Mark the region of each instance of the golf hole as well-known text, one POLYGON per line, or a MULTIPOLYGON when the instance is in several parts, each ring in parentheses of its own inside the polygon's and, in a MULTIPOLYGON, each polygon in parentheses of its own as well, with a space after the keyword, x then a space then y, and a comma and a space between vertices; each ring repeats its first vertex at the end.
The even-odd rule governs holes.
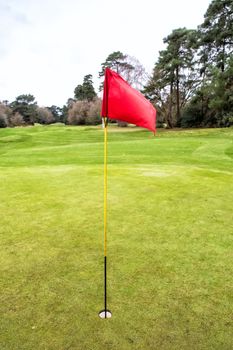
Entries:
POLYGON ((107 310, 102 310, 99 312, 99 316, 101 319, 110 318, 112 317, 112 315, 111 311, 107 310))

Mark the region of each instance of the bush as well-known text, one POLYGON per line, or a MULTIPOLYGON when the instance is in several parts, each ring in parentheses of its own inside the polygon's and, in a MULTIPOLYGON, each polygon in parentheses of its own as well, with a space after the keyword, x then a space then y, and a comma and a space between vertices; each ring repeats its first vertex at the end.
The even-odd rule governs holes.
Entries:
POLYGON ((37 111, 36 122, 40 123, 41 124, 51 124, 55 122, 55 118, 52 112, 47 108, 41 107, 37 107, 37 111))
POLYGON ((67 124, 74 125, 84 125, 85 123, 89 108, 89 102, 87 101, 76 101, 78 102, 74 102, 71 107, 68 111, 67 124))
POLYGON ((233 115, 231 114, 226 114, 228 115, 224 115, 218 122, 218 126, 221 127, 229 127, 233 126, 233 115))
POLYGON ((20 113, 17 112, 11 116, 10 119, 10 126, 14 127, 17 126, 21 126, 25 125, 25 123, 23 117, 20 113))
POLYGON ((8 107, 5 105, 1 103, 0 104, 0 128, 4 128, 8 126, 9 124, 9 118, 12 112, 12 110, 8 107))
POLYGON ((182 128, 193 127, 197 127, 201 125, 203 119, 202 112, 199 104, 190 103, 185 109, 182 115, 181 120, 181 126, 182 128))
POLYGON ((100 115, 101 113, 101 106, 102 102, 101 99, 98 98, 93 101, 89 103, 89 108, 87 112, 86 123, 88 125, 97 125, 102 123, 102 119, 100 115))
POLYGON ((2 114, 1 112, 0 117, 0 128, 6 128, 8 125, 8 119, 6 114, 2 114))
POLYGON ((118 127, 127 127, 128 125, 128 123, 123 121, 118 120, 117 123, 118 127))

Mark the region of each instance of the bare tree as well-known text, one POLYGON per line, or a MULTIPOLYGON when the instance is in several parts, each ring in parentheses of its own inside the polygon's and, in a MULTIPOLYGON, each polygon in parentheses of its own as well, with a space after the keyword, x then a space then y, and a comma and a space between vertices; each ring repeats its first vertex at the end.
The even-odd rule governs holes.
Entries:
POLYGON ((78 102, 73 102, 71 107, 68 111, 68 114, 67 123, 71 125, 84 125, 86 121, 86 119, 90 105, 91 104, 87 101, 76 101, 78 102))
POLYGON ((2 103, 0 103, 0 127, 3 128, 8 126, 9 124, 9 119, 12 113, 12 111, 9 107, 2 103))
POLYGON ((86 124, 93 125, 101 124, 102 120, 100 115, 101 113, 101 108, 102 102, 100 98, 96 98, 94 101, 90 102, 88 112, 87 110, 86 124))
POLYGON ((52 113, 48 108, 42 107, 37 107, 37 111, 36 109, 37 114, 36 121, 40 123, 41 124, 50 124, 55 122, 55 119, 52 113))
POLYGON ((142 90, 145 85, 148 81, 149 79, 149 75, 146 71, 144 67, 140 62, 138 59, 133 56, 127 55, 126 57, 126 61, 128 65, 133 67, 133 69, 124 70, 126 71, 123 74, 124 79, 133 87, 138 90, 142 90))
POLYGON ((21 126, 25 125, 24 119, 22 115, 18 112, 17 112, 11 116, 9 120, 10 122, 10 126, 14 127, 17 126, 21 126))
MULTIPOLYGON (((104 77, 105 70, 107 67, 115 71, 119 74, 131 85, 136 89, 141 90, 148 80, 149 76, 146 72, 142 64, 133 56, 121 53, 120 51, 116 51, 109 55, 104 63, 102 63, 102 68, 99 73, 99 77, 102 78, 104 77)), ((103 88, 103 81, 100 85, 100 92, 103 88)))

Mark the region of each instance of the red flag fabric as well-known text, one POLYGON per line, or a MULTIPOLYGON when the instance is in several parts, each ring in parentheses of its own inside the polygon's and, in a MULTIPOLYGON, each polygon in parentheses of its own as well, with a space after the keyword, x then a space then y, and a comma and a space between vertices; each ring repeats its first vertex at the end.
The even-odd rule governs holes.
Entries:
POLYGON ((108 118, 123 121, 137 125, 146 128, 155 132, 156 126, 156 110, 148 100, 139 92, 130 86, 120 75, 106 67, 105 74, 104 89, 102 107, 101 115, 108 118))

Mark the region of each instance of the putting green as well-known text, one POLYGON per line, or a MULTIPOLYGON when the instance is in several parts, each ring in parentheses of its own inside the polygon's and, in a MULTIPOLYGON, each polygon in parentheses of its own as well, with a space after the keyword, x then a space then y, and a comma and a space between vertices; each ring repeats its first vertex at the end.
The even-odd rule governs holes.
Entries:
POLYGON ((111 126, 109 134, 108 221, 108 274, 109 308, 112 312, 112 319, 102 321, 97 314, 103 307, 103 131, 101 127, 72 127, 56 125, 9 129, 0 129, 0 270, 0 309, 1 314, 0 331, 0 350, 37 350, 130 349, 137 350, 206 349, 227 350, 232 348, 233 340, 233 252, 233 224, 232 209, 233 187, 233 129, 214 129, 171 131, 158 131, 155 138, 150 132, 137 128, 121 129, 111 126))

